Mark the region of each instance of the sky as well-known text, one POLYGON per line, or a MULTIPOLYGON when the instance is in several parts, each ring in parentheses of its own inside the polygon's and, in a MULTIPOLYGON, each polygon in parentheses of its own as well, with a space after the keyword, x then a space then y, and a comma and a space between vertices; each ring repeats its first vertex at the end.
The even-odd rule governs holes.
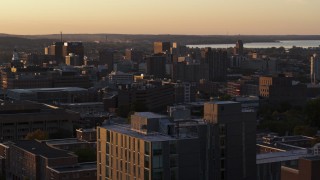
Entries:
POLYGON ((291 35, 320 35, 320 0, 49 0, 0 0, 0 33, 32 35, 33 34, 56 34, 61 31, 64 33, 91 33, 140 34, 184 34, 207 35, 291 35))

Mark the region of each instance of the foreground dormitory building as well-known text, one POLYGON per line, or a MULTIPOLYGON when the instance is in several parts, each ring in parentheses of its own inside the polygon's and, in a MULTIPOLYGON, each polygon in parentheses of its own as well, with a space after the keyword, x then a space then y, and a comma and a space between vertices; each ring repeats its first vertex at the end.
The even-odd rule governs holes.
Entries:
POLYGON ((0 144, 0 159, 1 163, 0 166, 1 168, 0 175, 6 179, 20 180, 24 179, 37 180, 49 180, 53 179, 58 180, 89 180, 96 179, 96 163, 92 162, 78 163, 78 156, 71 152, 49 146, 46 142, 42 142, 35 140, 19 140, 17 141, 12 141, 0 144))
POLYGON ((182 180, 207 179, 234 180, 252 180, 256 179, 255 146, 255 117, 253 112, 242 112, 240 103, 228 101, 224 102, 205 103, 204 107, 204 119, 176 119, 166 116, 148 112, 137 112, 131 116, 131 125, 121 125, 108 122, 102 126, 97 128, 97 179, 147 179, 152 180, 163 179, 182 180))

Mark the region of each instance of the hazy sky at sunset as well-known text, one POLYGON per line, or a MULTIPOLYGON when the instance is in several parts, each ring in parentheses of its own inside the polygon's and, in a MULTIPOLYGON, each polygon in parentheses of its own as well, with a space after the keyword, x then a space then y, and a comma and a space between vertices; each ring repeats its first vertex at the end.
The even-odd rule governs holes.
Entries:
POLYGON ((320 0, 49 0, 0 0, 0 33, 19 34, 55 34, 61 31, 65 33, 114 33, 137 34, 220 34, 224 35, 245 34, 320 34, 320 0))

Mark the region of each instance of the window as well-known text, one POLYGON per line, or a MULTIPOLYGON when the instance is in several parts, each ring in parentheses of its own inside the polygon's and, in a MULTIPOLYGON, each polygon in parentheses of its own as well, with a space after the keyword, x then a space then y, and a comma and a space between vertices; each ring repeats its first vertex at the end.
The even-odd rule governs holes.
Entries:
POLYGON ((226 131, 225 133, 225 125, 224 124, 220 124, 219 127, 219 134, 221 135, 225 135, 226 131))
POLYGON ((110 160, 109 155, 106 155, 106 166, 109 166, 110 164, 110 160))
POLYGON ((170 167, 177 167, 178 166, 178 162, 177 157, 170 157, 170 167))
POLYGON ((224 160, 221 160, 220 165, 221 169, 224 169, 225 168, 225 164, 224 160))
POLYGON ((222 148, 220 150, 220 157, 223 158, 225 157, 225 150, 226 149, 222 148))
POLYGON ((110 142, 110 136, 111 138, 110 134, 110 131, 107 131, 107 142, 110 142))
POLYGON ((177 145, 176 141, 170 141, 170 154, 176 154, 177 152, 177 145))
POLYGON ((109 154, 110 154, 110 144, 107 143, 106 146, 106 153, 109 154))
POLYGON ((150 155, 150 144, 147 142, 145 142, 145 154, 150 155))
POLYGON ((223 171, 221 171, 221 175, 220 179, 223 180, 225 179, 225 172, 223 171))
POLYGON ((153 172, 153 174, 152 179, 155 180, 162 180, 163 178, 163 174, 160 170, 160 172, 153 172))
POLYGON ((221 147, 225 146, 225 138, 224 137, 220 137, 220 146, 223 146, 221 147))
POLYGON ((152 161, 152 167, 153 169, 162 168, 163 166, 163 156, 153 156, 152 161))
POLYGON ((110 168, 106 167, 106 177, 109 178, 110 178, 109 169, 110 168))
POLYGON ((144 156, 144 166, 145 168, 149 168, 150 160, 151 159, 147 156, 144 156))
POLYGON ((177 180, 178 178, 178 174, 176 169, 172 169, 170 172, 170 179, 173 180, 177 180))
POLYGON ((145 169, 144 170, 144 180, 149 180, 150 179, 149 176, 149 170, 145 169))
POLYGON ((162 153, 162 142, 154 142, 153 144, 152 142, 152 147, 153 155, 161 155, 162 153))

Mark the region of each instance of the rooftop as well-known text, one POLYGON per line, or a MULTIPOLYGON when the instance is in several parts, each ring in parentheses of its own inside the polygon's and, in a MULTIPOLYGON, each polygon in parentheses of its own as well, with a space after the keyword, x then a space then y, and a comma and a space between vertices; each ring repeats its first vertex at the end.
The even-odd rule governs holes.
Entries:
POLYGON ((310 154, 308 154, 308 150, 306 149, 302 150, 297 150, 282 152, 275 152, 269 153, 257 154, 256 159, 256 164, 262 164, 275 162, 279 162, 292 160, 296 160, 302 157, 310 156, 310 154))
POLYGON ((96 132, 96 129, 94 128, 79 128, 81 129, 76 129, 77 132, 96 132))
POLYGON ((89 143, 88 142, 79 140, 76 138, 68 138, 64 139, 53 139, 41 141, 42 142, 43 142, 50 146, 50 145, 54 145, 52 146, 56 145, 71 144, 85 143, 89 143))
POLYGON ((8 91, 20 93, 26 93, 43 92, 50 92, 55 91, 53 92, 64 91, 68 92, 77 91, 86 91, 88 90, 84 88, 74 87, 62 87, 58 88, 41 88, 25 89, 9 89, 8 91))
POLYGON ((31 153, 36 155, 41 156, 48 158, 54 158, 71 157, 76 156, 70 153, 70 152, 54 148, 51 147, 45 144, 35 140, 18 140, 20 141, 15 141, 14 140, 13 145, 25 151, 27 151, 31 153))
MULTIPOLYGON (((129 125, 120 125, 112 124, 114 125, 109 125, 101 126, 101 128, 105 128, 105 129, 123 134, 133 137, 137 138, 142 139, 145 141, 152 142, 160 141, 164 141, 177 140, 178 138, 173 137, 156 132, 154 133, 144 134, 134 131, 130 129, 132 127, 129 125)), ((195 137, 191 137, 189 138, 193 138, 195 137)), ((182 138, 185 139, 187 138, 182 138)))
POLYGON ((303 157, 303 159, 314 161, 320 161, 320 156, 310 156, 306 157, 303 157))
POLYGON ((158 114, 150 112, 135 112, 135 114, 133 115, 135 115, 147 118, 167 118, 167 116, 165 115, 158 114))
POLYGON ((70 172, 81 171, 96 170, 97 168, 97 163, 95 162, 88 162, 86 163, 80 163, 75 166, 71 166, 57 167, 47 167, 50 169, 59 173, 65 173, 70 172))
POLYGON ((231 101, 214 101, 212 102, 206 102, 209 104, 216 104, 220 105, 221 103, 221 105, 228 104, 239 104, 239 102, 231 101))
POLYGON ((83 106, 98 105, 103 105, 103 102, 86 102, 82 103, 61 103, 58 105, 67 106, 83 106))

